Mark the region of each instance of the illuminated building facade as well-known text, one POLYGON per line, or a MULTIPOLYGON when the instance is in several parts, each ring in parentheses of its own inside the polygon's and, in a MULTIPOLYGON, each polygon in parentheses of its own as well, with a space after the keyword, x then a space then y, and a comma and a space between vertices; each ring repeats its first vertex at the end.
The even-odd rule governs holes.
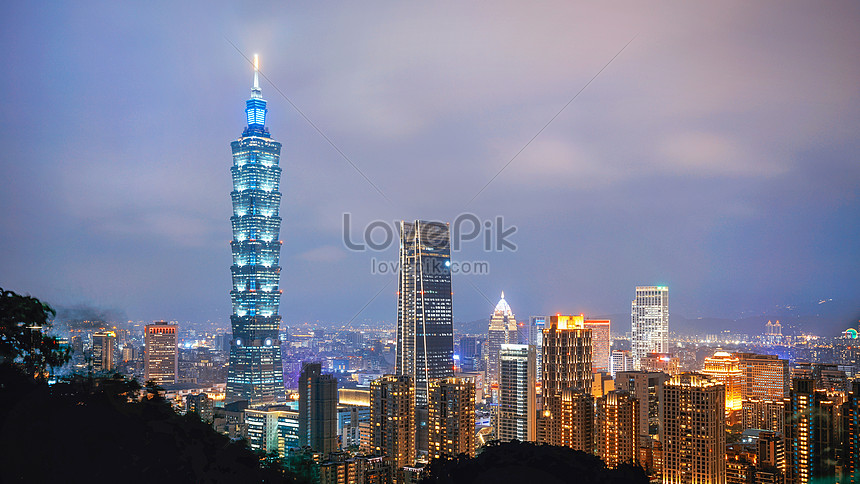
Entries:
POLYGON ((836 472, 837 450, 840 446, 838 427, 838 404, 826 391, 816 390, 814 380, 807 378, 795 378, 792 382, 792 389, 790 393, 790 408, 786 423, 787 428, 786 437, 790 440, 791 448, 789 453, 790 461, 789 469, 790 477, 795 484, 805 484, 835 477, 836 472))
POLYGON ((628 392, 611 391, 596 400, 596 422, 595 431, 597 453, 608 467, 613 468, 623 463, 635 463, 638 459, 639 444, 637 436, 639 431, 638 419, 639 415, 639 401, 628 392))
POLYGON ((461 454, 466 454, 473 458, 475 454, 475 382, 467 378, 450 377, 431 381, 430 387, 428 411, 429 419, 429 459, 438 458, 444 456, 455 457, 461 454))
POLYGON ((338 450, 337 433, 337 409, 338 401, 337 380, 333 375, 321 373, 321 363, 305 363, 299 377, 299 424, 300 446, 308 446, 314 450, 326 454, 338 450))
POLYGON ((663 483, 668 484, 719 483, 726 482, 726 452, 725 387, 722 383, 697 373, 683 373, 672 377, 663 387, 664 400, 661 410, 661 420, 660 439, 663 450, 663 483))
POLYGON ((771 345, 769 346, 779 345, 783 343, 782 327, 780 321, 777 320, 774 324, 769 320, 766 325, 766 329, 763 341, 765 345, 771 345))
POLYGON ((554 445, 574 446, 584 442, 586 433, 591 431, 590 426, 585 428, 585 414, 571 414, 592 405, 591 387, 593 379, 592 374, 592 351, 591 330, 583 327, 584 318, 580 316, 557 315, 551 316, 548 326, 544 329, 542 351, 543 355, 542 382, 543 410, 538 422, 538 441, 554 445), (575 428, 570 426, 583 422, 583 427, 575 428))
POLYGON ((629 371, 631 372, 620 372, 616 375, 615 382, 616 391, 622 391, 629 392, 639 403, 638 407, 639 415, 637 419, 639 442, 640 448, 647 448, 651 446, 651 442, 659 438, 660 420, 659 408, 663 397, 663 386, 669 378, 667 374, 660 372, 629 371))
POLYGON ((633 371, 633 360, 631 352, 626 350, 613 350, 611 353, 611 375, 614 379, 618 372, 622 372, 633 371))
POLYGON ((536 392, 535 388, 536 374, 536 352, 533 345, 522 345, 506 344, 501 346, 500 352, 499 403, 496 425, 496 437, 503 442, 514 440, 535 442, 536 438, 536 392))
POLYGON ((785 424, 785 413, 786 409, 785 400, 767 400, 754 397, 742 400, 742 423, 744 429, 762 429, 780 433, 784 432, 785 424))
MULTIPOLYGON (((534 345, 536 352, 536 370, 539 380, 542 373, 542 352, 543 332, 550 318, 547 316, 530 316, 529 321, 529 344, 534 345)), ((538 383, 538 388, 540 385, 540 380, 538 383)))
POLYGON ((744 379, 743 373, 739 367, 739 359, 729 353, 718 351, 713 355, 704 359, 704 367, 701 373, 721 382, 725 385, 725 409, 728 425, 732 425, 741 420, 742 403, 743 399, 744 379))
POLYGON ((449 227, 446 223, 421 221, 409 222, 402 221, 401 226, 400 270, 398 293, 397 351, 395 364, 396 374, 414 378, 416 407, 426 407, 430 380, 453 377, 453 333, 449 227))
POLYGON ((116 353, 116 333, 112 331, 93 332, 92 339, 92 352, 93 356, 92 361, 93 371, 110 371, 114 369, 116 365, 115 359, 116 353))
POLYGON ((232 257, 231 320, 233 338, 230 347, 226 402, 247 400, 252 404, 273 402, 284 397, 283 371, 279 338, 280 267, 279 262, 281 243, 279 236, 281 220, 279 213, 281 194, 279 190, 281 174, 279 163, 281 144, 272 139, 266 126, 267 107, 259 86, 257 61, 255 56, 254 84, 246 104, 247 125, 239 139, 231 143, 233 162, 231 169, 233 185, 231 196, 233 211, 231 221, 233 238, 231 242, 232 257))
POLYGON ((842 449, 839 462, 840 468, 840 482, 854 484, 860 483, 860 385, 855 385, 853 391, 848 393, 844 402, 841 406, 841 423, 842 449))
POLYGON ((385 457, 392 465, 396 469, 414 465, 416 454, 415 436, 416 436, 414 403, 415 399, 413 381, 411 377, 406 375, 387 375, 371 382, 370 400, 371 450, 373 454, 385 457))
POLYGON ((163 321, 145 326, 145 347, 144 351, 145 381, 153 381, 158 384, 168 384, 177 383, 178 373, 178 351, 177 347, 178 339, 178 325, 169 324, 163 321))
POLYGON ((668 335, 669 331, 668 288, 664 286, 637 286, 635 297, 631 305, 632 341, 632 350, 635 369, 641 369, 641 360, 651 353, 668 353, 669 349, 668 335))
POLYGON ((732 355, 738 359, 738 365, 744 377, 743 398, 750 398, 756 397, 764 399, 780 400, 788 396, 791 384, 790 379, 789 360, 781 359, 776 355, 763 355, 751 353, 735 353, 732 355))
POLYGON ((594 453, 594 399, 590 392, 586 393, 582 388, 566 387, 561 393, 559 401, 560 405, 552 402, 550 408, 554 415, 558 415, 559 430, 557 443, 553 444, 567 447, 589 453, 594 453))
POLYGON ((485 354, 486 382, 491 388, 497 387, 499 380, 499 353, 502 345, 507 344, 514 344, 517 342, 518 330, 516 319, 502 292, 500 300, 496 306, 489 322, 488 335, 485 354))
POLYGON ((598 372, 611 373, 611 353, 610 348, 611 344, 610 329, 611 320, 584 320, 584 327, 592 330, 592 344, 593 348, 592 355, 592 372, 598 372))
POLYGON ((641 371, 652 372, 663 372, 671 376, 676 375, 680 373, 680 359, 664 353, 649 353, 640 360, 639 368, 641 371))

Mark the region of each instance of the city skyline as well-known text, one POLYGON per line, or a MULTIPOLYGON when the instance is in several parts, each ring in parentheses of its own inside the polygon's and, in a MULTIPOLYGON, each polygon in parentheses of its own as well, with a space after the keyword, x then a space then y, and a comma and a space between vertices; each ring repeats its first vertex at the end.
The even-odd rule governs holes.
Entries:
POLYGON ((333 17, 315 7, 263 10, 214 6, 202 15, 193 36, 179 26, 183 15, 166 15, 161 9, 112 7, 96 12, 70 6, 32 10, 22 5, 4 5, 5 38, 15 47, 4 52, 3 130, 8 181, 0 202, 15 209, 0 214, 0 285, 63 306, 82 304, 114 308, 131 320, 222 320, 229 316, 225 219, 224 139, 232 139, 240 122, 232 106, 247 84, 242 67, 256 51, 268 61, 261 84, 279 99, 270 116, 291 158, 288 212, 282 214, 294 229, 285 238, 285 273, 303 275, 282 279, 288 321, 393 320, 391 277, 370 274, 370 257, 396 260, 396 250, 353 254, 342 245, 342 213, 353 213, 357 232, 373 220, 422 219, 447 221, 466 211, 516 227, 517 252, 484 252, 475 241, 452 255, 454 260, 488 260, 491 274, 455 281, 455 321, 481 319, 493 305, 482 297, 507 289, 520 313, 623 314, 631 286, 662 283, 673 288, 673 315, 731 317, 786 305, 837 306, 823 332, 833 334, 856 322, 856 294, 860 293, 856 223, 860 174, 856 167, 860 69, 856 62, 858 6, 846 2, 826 11, 802 4, 618 6, 550 5, 529 10, 500 4, 494 17, 474 7, 346 7, 333 17), (635 40, 472 202, 468 201, 634 36, 635 40), (383 198, 280 94, 286 95, 383 194, 383 198), (416 166, 434 166, 419 184, 399 183, 416 166), (547 200, 573 190, 583 193, 574 204, 552 204, 547 200), (387 25, 371 32, 354 19, 380 19, 387 25), (545 235, 559 227, 577 227, 554 239, 545 235), (536 284, 527 281, 530 274, 548 274, 536 284), (432 197, 444 185, 451 196, 432 197), (587 278, 563 278, 560 274, 586 274, 587 278))

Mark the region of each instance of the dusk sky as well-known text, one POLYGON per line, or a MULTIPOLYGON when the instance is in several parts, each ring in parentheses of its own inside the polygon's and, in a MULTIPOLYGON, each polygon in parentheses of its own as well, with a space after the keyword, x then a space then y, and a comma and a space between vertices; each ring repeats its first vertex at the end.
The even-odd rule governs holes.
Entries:
POLYGON ((860 12, 859 2, 665 2, 285 3, 243 3, 5 2, 0 6, 2 187, 0 196, 0 288, 33 295, 58 306, 80 304, 111 308, 133 320, 230 321, 230 142, 241 136, 253 69, 244 55, 260 54, 269 130, 282 145, 281 313, 285 324, 308 321, 347 322, 379 292, 356 320, 396 320, 396 277, 371 274, 372 259, 396 262, 397 246, 381 252, 348 250, 343 244, 343 213, 351 213, 353 241, 373 220, 452 220, 469 211, 484 221, 503 217, 516 251, 486 252, 479 241, 465 242, 454 261, 488 261, 489 275, 453 275, 455 321, 488 317, 502 289, 517 316, 558 312, 628 314, 636 285, 668 284, 671 314, 732 318, 829 298, 847 311, 822 333, 847 327, 860 303, 860 12), (629 45, 559 114, 561 109, 630 41, 629 45), (475 199, 471 200, 537 133, 541 132, 475 199), (325 138, 285 99, 284 94, 324 134, 325 138), (375 186, 345 160, 327 137, 375 186))

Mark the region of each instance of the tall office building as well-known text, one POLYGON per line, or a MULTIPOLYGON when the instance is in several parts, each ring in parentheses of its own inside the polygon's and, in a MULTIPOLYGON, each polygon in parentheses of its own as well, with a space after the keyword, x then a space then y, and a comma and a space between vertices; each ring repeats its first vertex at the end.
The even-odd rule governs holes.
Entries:
POLYGON ((673 377, 663 385, 664 401, 661 410, 661 430, 660 439, 663 450, 663 483, 668 484, 718 483, 726 482, 726 438, 724 405, 725 399, 725 387, 722 383, 697 373, 683 373, 673 377))
POLYGON ((449 227, 446 223, 421 221, 409 222, 402 221, 400 229, 401 237, 399 285, 398 290, 398 308, 396 374, 414 377, 416 407, 426 407, 430 380, 453 376, 453 333, 449 227))
POLYGON ((669 349, 668 333, 669 329, 668 290, 667 286, 637 286, 635 298, 632 302, 631 307, 632 335, 632 349, 635 369, 641 369, 641 360, 651 353, 668 353, 669 349))
POLYGON ((570 412, 591 408, 592 362, 592 352, 591 330, 584 328, 584 318, 580 316, 555 315, 550 317, 549 325, 544 329, 542 350, 543 354, 542 383, 543 410, 538 422, 538 441, 554 445, 563 445, 567 446, 584 445, 585 433, 592 429, 588 428, 573 429, 568 427, 579 422, 586 424, 584 415, 571 416, 570 412))
POLYGON ((538 387, 541 383, 540 380, 542 373, 542 355, 543 331, 549 320, 549 316, 530 316, 529 321, 529 344, 534 345, 536 353, 536 370, 538 377, 538 387))
MULTIPOLYGON (((518 329, 515 317, 502 292, 500 300, 496 306, 493 313, 490 318, 489 323, 487 343, 485 355, 486 383, 490 388, 496 387, 499 382, 499 353, 502 345, 507 344, 516 344, 518 336, 518 329)), ((495 399, 497 395, 493 395, 495 399)))
POLYGON ((721 382, 725 385, 725 410, 728 425, 732 425, 742 420, 741 416, 744 385, 744 377, 743 373, 739 367, 739 359, 727 352, 717 351, 712 356, 704 358, 704 367, 701 373, 721 382))
POLYGON ((840 482, 854 484, 860 483, 860 384, 855 384, 853 390, 846 394, 846 398, 841 407, 841 423, 842 449, 839 462, 840 482))
POLYGON ((639 431, 638 425, 639 411, 639 401, 628 392, 622 391, 611 391, 596 401, 596 445, 597 453, 608 467, 614 468, 623 463, 635 463, 638 459, 639 445, 637 435, 639 431))
POLYGON ((779 400, 788 396, 791 384, 790 379, 789 360, 781 359, 776 355, 763 355, 751 353, 733 353, 734 357, 738 358, 738 365, 743 375, 744 380, 743 387, 743 398, 751 398, 756 397, 764 399, 779 400))
POLYGON ((158 384, 168 384, 177 383, 178 375, 178 357, 177 340, 178 326, 162 321, 145 326, 145 346, 144 351, 145 381, 153 381, 158 384))
POLYGON ((321 373, 321 363, 304 363, 299 378, 299 428, 300 446, 310 446, 313 450, 321 452, 325 455, 338 450, 337 433, 337 409, 338 401, 337 380, 333 375, 321 373))
POLYGON ((640 448, 649 448, 652 442, 659 439, 660 429, 660 416, 659 411, 663 396, 664 384, 669 380, 669 375, 659 372, 628 371, 616 373, 615 384, 616 391, 625 391, 630 393, 639 403, 638 409, 639 415, 637 420, 639 441, 640 448))
POLYGON ((102 331, 93 333, 92 338, 92 354, 93 352, 92 365, 94 371, 112 371, 116 365, 115 359, 116 351, 116 333, 112 331, 102 331))
POLYGON ((592 372, 598 372, 611 373, 611 361, 610 357, 611 353, 610 320, 584 320, 584 327, 592 330, 592 344, 593 348, 592 357, 592 372))
POLYGON ((536 438, 536 399, 535 382, 537 378, 536 369, 536 352, 533 345, 520 345, 506 344, 501 346, 499 366, 499 402, 497 418, 496 433, 497 438, 503 442, 514 440, 535 442, 536 438))
POLYGON ((231 242, 232 257, 231 320, 233 338, 230 345, 229 365, 226 393, 226 403, 245 400, 253 404, 277 401, 284 396, 283 369, 278 335, 280 319, 279 310, 280 294, 279 285, 280 271, 279 260, 281 245, 279 235, 281 219, 279 215, 281 196, 279 189, 281 170, 279 163, 281 144, 272 139, 266 126, 267 103, 262 97, 258 79, 258 63, 255 55, 254 82, 250 98, 246 102, 247 125, 239 139, 231 143, 233 162, 231 169, 233 185, 231 196, 233 211, 231 221, 233 238, 231 242))
POLYGON ((405 375, 387 375, 371 382, 370 400, 371 452, 376 455, 382 456, 397 469, 414 465, 416 453, 415 438, 415 428, 414 389, 412 377, 405 375))
POLYGON ((451 377, 431 381, 428 406, 429 424, 429 459, 445 456, 453 457, 463 454, 473 457, 475 453, 475 382, 468 378, 451 377))

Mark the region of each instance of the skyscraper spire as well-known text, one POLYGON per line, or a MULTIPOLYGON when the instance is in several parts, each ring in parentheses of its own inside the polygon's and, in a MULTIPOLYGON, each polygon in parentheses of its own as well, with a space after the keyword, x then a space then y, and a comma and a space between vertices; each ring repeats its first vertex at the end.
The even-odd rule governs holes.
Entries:
POLYGON ((259 80, 258 76, 259 72, 259 57, 256 53, 254 56, 254 79, 253 90, 258 91, 260 90, 259 84, 259 80))

